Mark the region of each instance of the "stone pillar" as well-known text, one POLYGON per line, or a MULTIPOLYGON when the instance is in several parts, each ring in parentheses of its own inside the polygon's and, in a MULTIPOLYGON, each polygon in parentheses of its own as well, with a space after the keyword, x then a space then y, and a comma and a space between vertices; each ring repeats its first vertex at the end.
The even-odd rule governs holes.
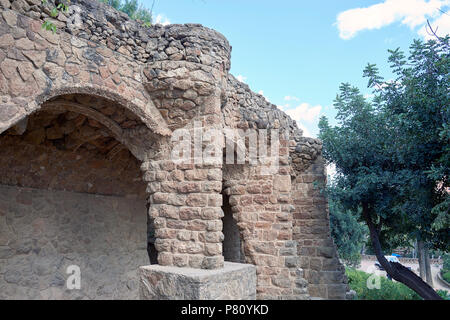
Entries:
POLYGON ((146 78, 143 84, 151 95, 154 103, 172 130, 172 137, 167 144, 164 156, 160 156, 158 161, 148 161, 143 168, 146 173, 146 179, 149 183, 150 203, 149 215, 154 220, 156 241, 155 246, 158 251, 158 264, 165 266, 170 266, 214 269, 223 267, 222 242, 223 238, 222 227, 222 155, 223 141, 213 134, 208 135, 212 129, 221 130, 221 89, 224 73, 216 68, 186 61, 161 61, 147 64, 143 71, 146 78), (212 147, 213 156, 209 160, 204 156, 208 146, 212 147))
POLYGON ((305 277, 309 284, 308 288, 311 297, 318 297, 326 299, 345 299, 345 295, 347 290, 347 280, 345 274, 345 270, 338 258, 336 248, 330 234, 328 203, 326 198, 321 192, 320 188, 323 188, 326 182, 325 165, 323 158, 319 156, 302 172, 298 173, 293 182, 292 195, 294 206, 294 226, 293 237, 298 243, 298 253, 301 262, 301 266, 305 273, 305 277))
POLYGON ((156 241, 155 246, 158 251, 158 264, 165 266, 170 266, 212 269, 223 267, 222 244, 223 237, 222 230, 222 197, 220 193, 222 185, 221 179, 222 173, 220 168, 197 168, 193 165, 177 164, 170 160, 144 162, 145 179, 148 183, 149 201, 149 215, 154 224, 156 241))
POLYGON ((148 161, 143 165, 150 195, 149 215, 154 221, 156 242, 155 246, 158 251, 158 265, 142 269, 141 278, 141 294, 143 298, 159 299, 170 296, 196 299, 209 298, 249 298, 255 296, 244 289, 253 278, 245 271, 241 282, 237 281, 242 264, 232 268, 225 266, 222 251, 222 242, 224 238, 222 231, 222 152, 223 146, 222 129, 221 98, 224 73, 217 69, 190 62, 158 62, 149 64, 143 71, 147 78, 146 87, 153 97, 153 101, 173 131, 172 139, 168 144, 166 154, 157 161, 148 161), (189 139, 187 148, 182 150, 188 153, 187 159, 175 159, 174 155, 178 153, 177 144, 186 137, 189 139), (228 284, 223 287, 224 279, 228 279, 238 289, 233 297, 229 295, 228 284), (176 289, 166 287, 174 281, 176 289), (224 289, 219 295, 216 286, 224 289), (208 269, 211 271, 201 271, 197 269, 208 269), (155 277, 160 280, 156 284, 155 277))

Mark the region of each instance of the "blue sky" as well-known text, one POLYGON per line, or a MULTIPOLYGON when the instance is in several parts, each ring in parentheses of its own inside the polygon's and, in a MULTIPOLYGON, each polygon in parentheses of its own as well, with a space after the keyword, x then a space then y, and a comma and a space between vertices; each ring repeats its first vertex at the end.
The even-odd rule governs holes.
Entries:
MULTIPOLYGON (((387 62, 387 50, 399 47, 406 51, 414 38, 429 38, 424 28, 427 19, 438 28, 438 33, 442 35, 450 32, 450 17, 439 10, 448 11, 450 6, 450 0, 316 0, 312 1, 294 0, 156 0, 154 10, 156 21, 162 23, 198 23, 221 32, 229 41, 232 46, 231 73, 248 84, 253 91, 262 93, 269 101, 279 106, 297 121, 306 136, 314 136, 318 134, 317 124, 320 116, 325 115, 332 120, 335 114, 332 104, 341 82, 348 82, 357 86, 366 94, 371 93, 366 87, 367 82, 362 76, 363 69, 368 62, 377 64, 385 77, 389 79, 390 74, 387 62)), ((150 8, 153 0, 142 0, 143 5, 150 8)))

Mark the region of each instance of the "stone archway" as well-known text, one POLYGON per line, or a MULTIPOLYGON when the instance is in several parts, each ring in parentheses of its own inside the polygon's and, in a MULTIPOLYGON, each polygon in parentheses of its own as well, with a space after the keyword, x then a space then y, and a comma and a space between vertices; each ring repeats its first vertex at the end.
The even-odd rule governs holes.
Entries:
POLYGON ((113 101, 96 96, 83 94, 71 94, 56 97, 44 103, 39 110, 23 119, 0 135, 0 189, 0 257, 1 265, 0 278, 1 298, 58 299, 62 298, 97 299, 138 299, 138 267, 149 263, 147 252, 147 201, 146 184, 143 180, 138 157, 142 159, 148 156, 152 143, 148 128, 131 112, 113 101), (67 290, 68 266, 79 266, 81 274, 81 290, 67 290))

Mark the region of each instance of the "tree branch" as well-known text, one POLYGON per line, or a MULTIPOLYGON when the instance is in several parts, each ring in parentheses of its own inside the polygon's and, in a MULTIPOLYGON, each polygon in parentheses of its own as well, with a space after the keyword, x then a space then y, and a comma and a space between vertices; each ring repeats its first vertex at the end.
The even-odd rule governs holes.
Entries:
POLYGON ((399 263, 393 262, 389 262, 384 256, 379 237, 379 233, 377 229, 377 225, 373 224, 371 213, 367 203, 364 203, 362 215, 366 222, 369 229, 371 241, 378 261, 381 265, 392 278, 404 284, 412 289, 423 298, 427 300, 443 300, 434 290, 434 289, 413 272, 399 263))
POLYGON ((448 46, 444 41, 442 41, 441 37, 438 36, 436 32, 437 32, 438 28, 437 26, 435 30, 433 30, 433 29, 428 19, 427 18, 427 23, 426 30, 429 35, 434 36, 437 40, 443 44, 448 48, 449 48, 449 44, 448 46))

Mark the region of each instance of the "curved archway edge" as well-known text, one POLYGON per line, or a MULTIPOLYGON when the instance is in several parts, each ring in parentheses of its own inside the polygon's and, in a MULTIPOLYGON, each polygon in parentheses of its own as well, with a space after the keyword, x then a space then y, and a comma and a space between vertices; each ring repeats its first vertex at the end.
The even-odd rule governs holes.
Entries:
POLYGON ((149 100, 148 105, 144 106, 140 102, 128 101, 126 97, 119 93, 107 88, 102 88, 96 85, 85 84, 81 86, 75 85, 48 90, 38 95, 34 100, 27 103, 21 99, 17 99, 4 106, 11 109, 11 112, 4 112, 5 116, 0 122, 0 133, 13 126, 29 115, 40 110, 45 103, 53 98, 63 95, 70 94, 85 94, 108 99, 118 104, 122 107, 130 111, 135 115, 154 133, 163 136, 167 136, 171 134, 171 130, 167 126, 159 113, 149 100), (155 109, 157 113, 153 112, 155 109))

